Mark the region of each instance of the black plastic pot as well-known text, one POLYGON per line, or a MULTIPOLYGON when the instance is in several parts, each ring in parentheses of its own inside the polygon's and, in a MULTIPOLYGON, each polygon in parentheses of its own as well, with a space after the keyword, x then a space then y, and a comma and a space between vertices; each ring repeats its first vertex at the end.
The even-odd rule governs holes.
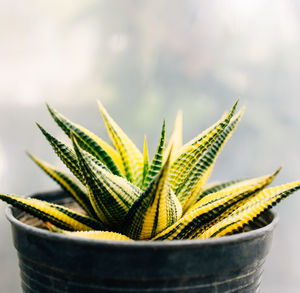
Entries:
MULTIPOLYGON (((14 208, 7 208, 7 216, 12 225, 14 244, 18 252, 20 265, 23 291, 27 293, 31 292, 40 293, 58 292, 83 293, 110 292, 186 292, 190 293, 199 292, 258 292, 262 274, 264 262, 270 248, 272 237, 272 232, 278 220, 278 216, 270 212, 263 215, 269 224, 259 229, 234 235, 214 239, 153 242, 139 241, 134 242, 91 240, 61 235, 28 225, 18 220, 22 213, 14 208)), ((57 202, 61 201, 68 196, 62 192, 52 192, 39 195, 35 197, 57 202)))

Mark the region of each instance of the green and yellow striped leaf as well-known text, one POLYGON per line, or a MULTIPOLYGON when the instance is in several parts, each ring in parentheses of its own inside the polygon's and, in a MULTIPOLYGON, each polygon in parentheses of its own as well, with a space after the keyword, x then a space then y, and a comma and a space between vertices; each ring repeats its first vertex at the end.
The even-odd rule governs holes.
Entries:
POLYGON ((133 241, 133 240, 126 236, 122 234, 114 232, 104 231, 64 231, 63 234, 84 238, 93 239, 104 240, 123 241, 133 241))
POLYGON ((198 160, 195 164, 193 169, 189 173, 186 177, 184 183, 177 194, 178 198, 186 198, 185 202, 182 202, 184 211, 185 211, 199 198, 199 193, 208 179, 211 173, 216 160, 218 155, 222 149, 233 133, 241 118, 245 108, 242 108, 236 116, 232 120, 226 128, 222 131, 218 137, 204 153, 198 160))
POLYGON ((245 199, 251 195, 259 191, 267 186, 272 183, 275 177, 277 176, 281 169, 281 166, 273 173, 269 175, 256 178, 253 178, 236 183, 214 193, 212 193, 202 198, 196 203, 192 206, 188 212, 195 210, 210 203, 220 200, 227 199, 228 196, 237 195, 245 193, 246 194, 245 199))
POLYGON ((234 113, 238 103, 235 103, 230 112, 222 119, 215 126, 208 131, 205 131, 195 142, 194 140, 183 147, 184 151, 175 160, 171 167, 170 174, 170 180, 171 186, 177 196, 179 193, 179 197, 180 202, 184 204, 188 196, 186 193, 180 193, 188 176, 191 171, 195 166, 197 162, 202 156, 207 149, 212 145, 229 123, 234 113))
POLYGON ((142 181, 143 171, 143 156, 136 146, 131 140, 117 124, 111 117, 103 106, 100 102, 98 102, 99 108, 103 118, 109 134, 121 158, 125 171, 125 175, 128 181, 140 187, 142 181))
POLYGON ((133 241, 133 240, 122 234, 114 232, 108 231, 69 231, 61 229, 47 222, 46 224, 50 231, 61 233, 66 235, 84 238, 91 239, 105 240, 122 241, 133 241))
POLYGON ((149 160, 148 149, 146 135, 144 138, 143 156, 143 176, 142 185, 143 185, 148 171, 149 165, 149 160))
POLYGON ((38 159, 34 156, 29 153, 27 153, 30 158, 47 174, 63 188, 67 193, 71 195, 80 206, 86 211, 89 216, 93 217, 97 216, 96 215, 91 204, 87 193, 67 174, 57 169, 51 165, 43 161, 38 159))
POLYGON ((169 186, 168 176, 170 165, 170 153, 168 158, 160 172, 152 181, 144 192, 135 202, 129 211, 124 221, 123 229, 122 231, 132 239, 149 239, 173 224, 181 217, 182 209, 179 201, 174 193, 169 186))
POLYGON ((83 183, 85 182, 84 177, 81 171, 75 154, 71 148, 67 145, 54 137, 49 133, 41 126, 37 123, 37 125, 52 147, 55 152, 61 160, 66 166, 75 176, 78 179, 83 183))
POLYGON ((75 138, 71 136, 72 138, 74 149, 86 181, 86 186, 88 190, 91 203, 96 213, 100 220, 114 228, 118 228, 121 224, 128 211, 134 202, 140 195, 141 191, 136 187, 135 187, 124 178, 118 176, 106 171, 106 170, 99 168, 98 173, 94 172, 89 163, 84 158, 75 138))
POLYGON ((105 165, 99 160, 98 159, 87 152, 83 150, 82 149, 82 154, 85 159, 93 170, 95 172, 99 172, 99 168, 100 170, 104 170, 111 173, 111 172, 106 165, 105 165))
POLYGON ((199 195, 199 196, 195 203, 196 203, 206 196, 212 193, 225 189, 225 188, 240 182, 252 179, 254 178, 241 178, 243 179, 238 179, 226 181, 227 182, 217 183, 213 183, 205 186, 199 195))
POLYGON ((72 122, 59 113, 48 105, 47 106, 49 111, 51 115, 55 121, 66 134, 66 135, 70 137, 72 132, 75 135, 81 148, 89 153, 94 156, 109 168, 114 175, 123 176, 124 169, 119 155, 117 151, 104 141, 93 133, 85 128, 79 125, 72 122))
POLYGON ((295 182, 279 186, 273 187, 263 190, 257 194, 253 197, 246 201, 238 208, 234 207, 230 210, 225 212, 218 217, 212 222, 202 228, 199 232, 194 238, 201 238, 218 237, 230 234, 252 221, 256 218, 263 212, 271 208, 294 192, 300 189, 300 180, 295 182))
POLYGON ((176 223, 156 236, 153 240, 163 240, 186 239, 192 238, 195 233, 197 233, 200 227, 216 218, 220 214, 242 200, 249 197, 262 189, 273 181, 274 177, 278 174, 279 170, 270 175, 257 178, 232 186, 220 191, 211 194, 200 201, 194 206, 176 223))
POLYGON ((184 204, 183 211, 184 213, 192 206, 196 203, 198 198, 199 198, 199 193, 200 195, 202 191, 205 187, 205 184, 209 178, 213 170, 214 165, 211 165, 204 173, 198 181, 196 187, 195 187, 193 192, 190 192, 190 195, 188 196, 183 204, 184 204))
POLYGON ((164 153, 166 154, 164 162, 167 158, 167 154, 171 153, 170 152, 171 146, 173 146, 173 149, 171 159, 171 163, 173 162, 182 146, 182 119, 182 112, 180 109, 177 114, 175 122, 173 131, 170 138, 168 142, 168 144, 164 153))
MULTIPOLYGON (((85 185, 85 179, 80 168, 77 158, 73 150, 67 145, 54 137, 39 125, 37 124, 40 129, 47 139, 57 155, 71 172, 85 185)), ((107 166, 103 164, 100 160, 85 151, 81 151, 85 159, 90 165, 94 172, 98 172, 98 168, 103 169, 110 171, 107 166)))
POLYGON ((63 229, 72 230, 86 231, 93 230, 107 230, 107 226, 101 222, 96 220, 95 219, 73 211, 63 206, 32 198, 25 198, 13 195, 5 194, 0 194, 0 199, 23 211, 24 211, 44 221, 48 221, 53 224, 63 229))
MULTIPOLYGON (((218 121, 214 123, 214 124, 203 131, 198 135, 186 143, 181 147, 177 153, 177 158, 181 155, 187 152, 193 144, 200 140, 204 137, 210 132, 214 129, 228 116, 228 112, 225 112, 218 121)), ((237 102, 238 104, 238 101, 237 102)))
POLYGON ((162 166, 163 161, 163 157, 165 144, 165 121, 163 121, 163 125, 162 127, 161 134, 158 146, 156 152, 150 165, 147 172, 146 177, 143 183, 142 189, 145 189, 153 179, 160 171, 162 166))

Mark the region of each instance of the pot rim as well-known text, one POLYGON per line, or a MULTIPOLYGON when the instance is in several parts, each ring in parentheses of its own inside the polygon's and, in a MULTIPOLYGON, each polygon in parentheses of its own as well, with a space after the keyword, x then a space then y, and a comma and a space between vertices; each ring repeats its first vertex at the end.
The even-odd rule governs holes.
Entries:
POLYGON ((136 249, 141 248, 168 249, 172 248, 202 246, 220 245, 231 244, 235 242, 243 242, 252 240, 261 237, 265 234, 273 231, 279 220, 279 216, 276 210, 269 210, 268 213, 270 213, 272 218, 270 223, 263 227, 254 230, 231 235, 214 238, 203 239, 181 240, 158 241, 140 240, 136 241, 112 240, 90 239, 56 233, 47 230, 32 226, 21 221, 13 215, 13 210, 17 208, 8 205, 5 210, 6 216, 10 223, 20 229, 27 230, 27 232, 33 235, 57 241, 61 241, 70 242, 74 244, 94 246, 108 246, 115 247, 132 248, 136 249))

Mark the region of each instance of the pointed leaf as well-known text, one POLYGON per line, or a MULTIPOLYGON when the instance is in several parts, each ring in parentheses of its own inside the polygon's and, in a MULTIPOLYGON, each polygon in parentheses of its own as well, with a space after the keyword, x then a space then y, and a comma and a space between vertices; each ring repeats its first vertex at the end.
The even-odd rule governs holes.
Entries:
MULTIPOLYGON (((208 131, 205 131, 203 135, 198 138, 198 140, 194 141, 183 147, 184 152, 179 155, 172 165, 170 173, 170 180, 171 186, 177 196, 182 188, 191 171, 195 166, 197 162, 202 156, 206 150, 210 147, 219 136, 229 123, 234 113, 238 103, 235 103, 231 110, 216 126, 212 128, 208 131)), ((180 193, 179 199, 181 203, 185 203, 187 197, 186 193, 180 193)))
POLYGON ((57 227, 49 223, 46 223, 46 224, 50 230, 51 231, 64 234, 66 235, 84 238, 91 239, 105 240, 122 241, 133 241, 133 240, 124 235, 123 235, 119 233, 107 231, 69 231, 57 228, 57 227))
POLYGON ((91 203, 96 213, 101 221, 115 228, 118 228, 133 203, 139 196, 141 192, 137 187, 135 187, 125 179, 115 175, 103 169, 95 173, 88 162, 87 162, 80 149, 75 138, 71 136, 74 148, 83 173, 85 177, 91 203))
POLYGON ((243 200, 249 198, 249 195, 252 195, 257 192, 264 188, 271 183, 281 170, 281 166, 273 173, 269 175, 256 178, 252 178, 247 180, 236 183, 214 193, 212 193, 201 199, 195 204, 191 208, 190 210, 194 210, 198 208, 219 200, 227 199, 229 195, 230 196, 245 193, 247 196, 243 196, 243 200))
POLYGON ((200 201, 176 223, 155 237, 153 240, 163 240, 186 239, 192 238, 195 233, 197 233, 200 227, 216 218, 219 214, 231 208, 232 206, 246 198, 248 198, 259 191, 263 189, 266 185, 270 184, 279 171, 279 170, 270 175, 253 179, 243 183, 225 189, 212 194, 204 198, 200 201))
POLYGON ((55 121, 66 134, 66 135, 70 137, 72 131, 77 139, 79 144, 82 149, 88 152, 99 160, 103 163, 110 169, 112 173, 123 177, 122 172, 123 166, 118 153, 110 146, 108 144, 93 133, 85 128, 79 125, 72 122, 59 113, 48 105, 47 106, 49 111, 51 115, 55 121))
POLYGON ((124 167, 127 180, 138 186, 141 182, 143 173, 143 156, 136 146, 110 116, 100 102, 98 102, 99 108, 107 128, 109 134, 121 158, 124 167))
POLYGON ((6 194, 0 194, 0 199, 12 205, 17 208, 30 214, 44 221, 48 221, 61 228, 69 230, 78 230, 82 231, 95 230, 107 230, 107 227, 103 223, 92 218, 79 213, 73 211, 63 206, 32 198, 24 198, 17 196, 6 194))
POLYGON ((122 234, 114 232, 104 231, 65 231, 64 234, 68 234, 67 235, 79 237, 91 239, 107 240, 120 241, 133 241, 133 240, 126 236, 122 234))
POLYGON ((180 218, 182 210, 179 202, 173 191, 169 188, 168 175, 170 164, 170 153, 166 162, 158 175, 155 177, 146 190, 135 202, 129 211, 124 221, 124 233, 133 239, 149 239, 153 237, 158 233, 165 229, 174 223, 180 218))
POLYGON ((191 206, 192 206, 196 203, 200 196, 199 194, 201 194, 203 189, 205 188, 205 184, 209 178, 213 170, 213 165, 211 165, 204 173, 198 181, 196 187, 195 187, 193 192, 190 192, 190 196, 187 196, 187 197, 184 203, 184 207, 183 209, 184 213, 188 210, 189 210, 191 206))
POLYGON ((198 234, 195 238, 201 238, 218 237, 230 234, 235 231, 241 228, 248 223, 256 218, 262 213, 271 208, 294 192, 300 189, 300 180, 295 182, 279 186, 273 187, 263 190, 247 201, 237 209, 232 209, 218 217, 211 223, 205 226, 198 234))
POLYGON ((149 165, 149 158, 148 153, 147 140, 145 135, 144 141, 143 156, 144 159, 143 164, 143 176, 142 185, 143 185, 148 171, 149 165))
POLYGON ((34 156, 29 153, 27 153, 30 158, 47 174, 63 188, 67 193, 71 195, 80 206, 92 217, 96 217, 96 215, 91 204, 88 196, 86 192, 82 190, 82 189, 70 176, 59 170, 47 163, 43 161, 38 159, 34 156))
MULTIPOLYGON (((37 124, 40 129, 47 139, 57 155, 71 172, 85 185, 85 179, 80 168, 76 155, 72 149, 67 145, 54 137, 44 129, 38 124, 37 124)), ((90 165, 94 172, 98 172, 98 168, 109 171, 106 165, 105 165, 99 160, 95 157, 91 155, 87 152, 83 151, 83 155, 86 160, 90 165)))
POLYGON ((142 189, 145 189, 153 179, 160 171, 162 166, 163 161, 163 157, 165 142, 165 122, 164 120, 163 124, 160 138, 158 147, 148 170, 146 177, 144 181, 142 189))
POLYGON ((237 183, 249 180, 254 178, 242 178, 244 179, 240 179, 230 180, 225 182, 219 183, 214 183, 207 186, 206 186, 200 194, 196 202, 200 201, 201 199, 210 194, 219 191, 237 183))
POLYGON ((203 154, 198 160, 187 176, 184 182, 178 191, 177 195, 179 199, 183 199, 181 201, 185 210, 190 206, 197 200, 198 195, 199 191, 204 185, 209 177, 217 157, 221 150, 229 139, 233 133, 243 114, 245 108, 242 108, 240 112, 236 115, 227 127, 221 132, 219 136, 203 154))
POLYGON ((165 154, 169 154, 172 145, 173 145, 173 149, 172 153, 171 162, 173 162, 182 146, 182 112, 180 109, 177 114, 173 131, 167 146, 165 152, 165 154))
POLYGON ((64 143, 54 137, 49 133, 41 126, 37 123, 36 123, 39 128, 46 138, 52 147, 55 152, 62 161, 66 166, 80 181, 84 183, 84 178, 82 173, 79 167, 75 154, 71 148, 64 143))

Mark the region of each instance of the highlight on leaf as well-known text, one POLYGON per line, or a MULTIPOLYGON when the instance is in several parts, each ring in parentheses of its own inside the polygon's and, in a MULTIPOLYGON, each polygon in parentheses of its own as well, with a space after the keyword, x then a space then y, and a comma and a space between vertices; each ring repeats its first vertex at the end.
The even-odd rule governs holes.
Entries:
POLYGON ((74 211, 64 206, 31 198, 27 198, 1 193, 0 199, 27 213, 44 221, 52 232, 92 239, 129 241, 138 240, 146 240, 159 241, 219 237, 241 231, 248 223, 252 222, 273 206, 300 188, 300 181, 274 187, 268 187, 279 172, 280 168, 273 173, 266 176, 234 180, 212 184, 207 183, 214 168, 218 155, 234 132, 243 115, 244 107, 237 111, 237 101, 231 109, 222 116, 220 120, 194 138, 182 145, 182 111, 178 112, 171 137, 166 142, 166 127, 163 123, 157 148, 150 163, 149 161, 148 142, 145 135, 143 151, 140 150, 111 117, 100 102, 99 108, 108 132, 114 146, 110 145, 101 138, 85 128, 72 122, 47 104, 48 110, 53 118, 70 140, 69 144, 62 142, 37 124, 56 154, 72 174, 66 173, 28 153, 29 157, 68 194, 82 207, 80 212, 74 211))

